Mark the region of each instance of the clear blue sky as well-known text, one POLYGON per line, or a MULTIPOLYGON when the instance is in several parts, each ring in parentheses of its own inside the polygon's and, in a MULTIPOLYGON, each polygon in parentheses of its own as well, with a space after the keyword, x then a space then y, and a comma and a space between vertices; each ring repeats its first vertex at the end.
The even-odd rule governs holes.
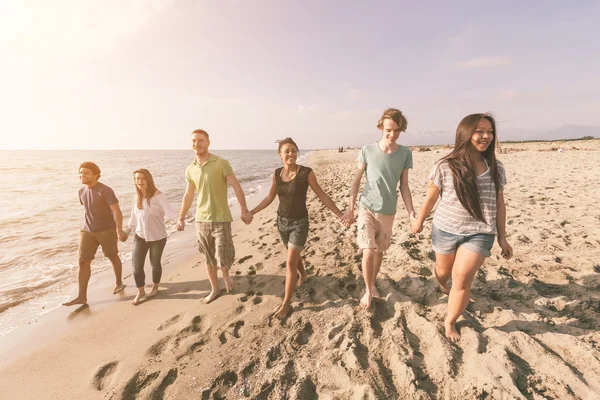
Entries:
POLYGON ((401 108, 408 118, 408 129, 399 142, 409 144, 453 141, 453 132, 461 118, 473 112, 492 111, 501 122, 499 133, 528 130, 552 130, 564 124, 600 125, 600 3, 583 1, 420 2, 376 1, 180 1, 156 0, 57 1, 5 0, 0 4, 0 97, 2 138, 0 149, 188 149, 191 130, 205 128, 211 135, 213 149, 273 148, 275 140, 292 135, 303 149, 357 145, 377 140, 376 120, 386 106, 401 108))

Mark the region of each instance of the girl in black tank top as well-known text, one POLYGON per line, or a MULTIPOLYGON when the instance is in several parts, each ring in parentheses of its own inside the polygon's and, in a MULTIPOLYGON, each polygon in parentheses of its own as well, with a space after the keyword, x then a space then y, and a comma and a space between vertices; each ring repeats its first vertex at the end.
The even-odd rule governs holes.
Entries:
POLYGON ((254 215, 271 204, 275 197, 279 196, 279 206, 277 212, 277 225, 283 244, 288 248, 287 259, 287 268, 285 290, 285 296, 282 304, 275 313, 276 317, 282 319, 291 311, 291 300, 296 284, 301 285, 307 276, 300 254, 307 240, 309 222, 306 201, 309 185, 322 202, 341 220, 342 213, 327 194, 322 190, 318 183, 315 175, 311 168, 296 164, 298 153, 298 148, 295 142, 289 137, 279 142, 279 155, 283 163, 283 167, 277 168, 273 176, 270 193, 250 212, 254 215))

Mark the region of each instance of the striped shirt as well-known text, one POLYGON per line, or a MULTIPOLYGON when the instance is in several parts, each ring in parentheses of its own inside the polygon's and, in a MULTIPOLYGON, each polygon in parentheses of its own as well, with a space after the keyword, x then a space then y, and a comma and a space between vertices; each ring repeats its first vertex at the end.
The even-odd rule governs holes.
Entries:
MULTIPOLYGON (((435 164, 428 178, 439 188, 441 198, 434 214, 433 224, 439 229, 446 232, 459 235, 468 235, 480 233, 491 234, 497 234, 496 222, 497 198, 494 184, 490 168, 477 177, 477 183, 483 216, 487 224, 474 218, 461 204, 455 191, 452 172, 447 162, 443 161, 435 164)), ((499 176, 499 192, 503 192, 506 181, 505 170, 501 162, 497 160, 497 168, 499 176)))

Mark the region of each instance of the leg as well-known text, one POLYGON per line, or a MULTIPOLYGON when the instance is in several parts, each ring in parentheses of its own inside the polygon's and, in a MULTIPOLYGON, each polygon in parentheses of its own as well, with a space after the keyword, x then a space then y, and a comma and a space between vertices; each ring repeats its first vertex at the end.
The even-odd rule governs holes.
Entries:
POLYGON ((366 292, 361 299, 360 304, 362 308, 367 309, 370 307, 372 296, 373 296, 372 289, 374 285, 375 271, 375 265, 376 249, 363 249, 362 267, 364 280, 365 282, 366 292))
POLYGON ((196 230, 198 242, 198 248, 201 253, 204 254, 206 261, 206 269, 211 287, 211 291, 208 296, 203 299, 202 303, 207 304, 214 300, 219 294, 219 287, 217 273, 217 261, 215 258, 215 239, 212 234, 213 228, 213 224, 209 222, 196 222, 196 230))
POLYGON ((162 239, 157 241, 151 242, 149 246, 150 256, 150 261, 152 268, 152 274, 153 286, 151 291, 147 297, 154 297, 158 292, 159 285, 162 275, 162 266, 161 262, 162 254, 166 244, 167 238, 162 239))
POLYGON ((377 251, 375 251, 374 258, 374 267, 373 280, 371 289, 372 297, 380 298, 380 295, 375 285, 376 278, 379 272, 382 263, 383 257, 383 252, 377 251))
POLYGON ((111 261, 115 276, 115 287, 113 291, 113 295, 123 290, 125 286, 122 283, 122 264, 118 252, 118 238, 115 230, 109 230, 97 233, 96 236, 102 247, 102 250, 105 256, 111 261))
POLYGON ((91 273, 91 263, 100 244, 95 234, 83 230, 80 232, 79 251, 78 288, 78 296, 72 300, 62 304, 66 306, 87 304, 87 289, 91 273))
POLYGON ((115 276, 116 281, 113 293, 114 294, 121 292, 125 287, 122 282, 122 264, 119 256, 117 254, 114 258, 110 258, 110 260, 112 264, 115 276))
POLYGON ((282 305, 278 310, 275 315, 277 318, 282 319, 289 313, 291 300, 296 286, 296 282, 298 278, 298 261, 300 258, 300 251, 291 247, 288 247, 287 261, 286 265, 287 269, 286 275, 285 294, 282 305))
POLYGON ((455 261, 456 255, 455 253, 447 254, 443 254, 436 252, 436 264, 434 273, 440 287, 440 289, 443 293, 448 295, 450 292, 448 285, 448 281, 452 275, 453 266, 455 261))
POLYGON ((215 244, 216 256, 217 264, 221 269, 226 290, 229 293, 233 291, 234 287, 234 282, 230 276, 229 271, 235 260, 235 249, 232 237, 231 224, 230 222, 225 222, 221 223, 215 223, 213 229, 213 233, 215 244))
POLYGON ((298 276, 297 286, 298 286, 302 285, 307 278, 307 273, 304 267, 303 262, 301 256, 299 256, 298 259, 297 269, 299 277, 298 276))
POLYGON ((455 326, 456 321, 465 309, 469 301, 472 283, 475 275, 485 260, 486 256, 459 246, 456 256, 452 273, 453 284, 449 294, 448 307, 448 314, 445 321, 445 325, 446 337, 452 341, 458 341, 460 336, 455 326))
POLYGON ((79 289, 77 298, 63 304, 64 306, 81 305, 87 303, 87 290, 88 284, 91 274, 91 260, 89 261, 79 261, 78 280, 78 285, 79 289))
POLYGON ((220 289, 219 288, 217 269, 215 266, 211 265, 207 261, 206 269, 209 280, 211 287, 211 293, 201 301, 205 304, 207 304, 214 300, 219 294, 220 289))
POLYGON ((145 261, 148 250, 148 242, 141 238, 135 235, 133 241, 132 258, 132 262, 134 279, 138 292, 132 302, 133 305, 138 305, 146 294, 144 289, 145 283, 145 274, 144 269, 145 261))
POLYGON ((229 274, 229 268, 225 266, 222 266, 221 269, 225 286, 227 293, 229 293, 233 291, 235 285, 234 282, 229 274))

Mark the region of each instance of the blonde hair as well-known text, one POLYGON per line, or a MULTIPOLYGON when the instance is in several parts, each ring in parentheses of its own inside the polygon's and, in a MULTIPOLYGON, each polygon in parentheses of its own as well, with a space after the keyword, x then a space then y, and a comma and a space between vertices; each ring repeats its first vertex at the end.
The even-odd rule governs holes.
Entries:
POLYGON ((393 108, 387 108, 379 120, 377 124, 377 129, 381 129, 383 125, 385 119, 390 119, 397 123, 399 127, 401 132, 406 131, 407 127, 407 119, 400 110, 393 108))

